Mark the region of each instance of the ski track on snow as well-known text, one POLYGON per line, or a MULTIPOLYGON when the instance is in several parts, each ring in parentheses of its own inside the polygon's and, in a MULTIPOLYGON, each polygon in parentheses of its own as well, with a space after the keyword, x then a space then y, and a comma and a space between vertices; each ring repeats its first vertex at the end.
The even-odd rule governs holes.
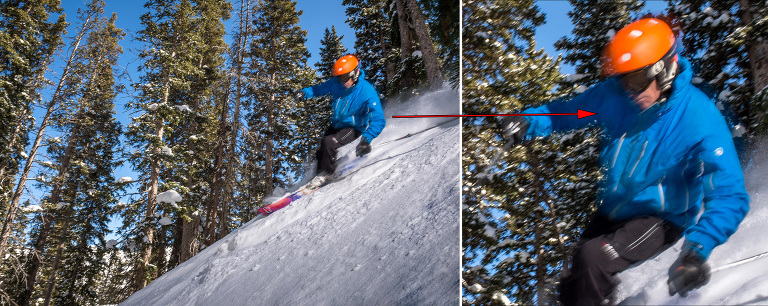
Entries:
MULTIPOLYGON (((460 257, 459 224, 460 126, 458 120, 432 130, 376 148, 348 176, 296 201, 266 218, 248 223, 158 279, 126 300, 122 305, 381 305, 406 304, 447 305, 459 303, 459 279, 460 257)), ((419 101, 389 107, 387 127, 373 145, 437 124, 438 120, 391 119, 391 115, 407 113, 428 114, 458 114, 458 92, 443 90, 420 97, 419 101)), ((340 153, 354 159, 354 143, 340 149, 340 153)))

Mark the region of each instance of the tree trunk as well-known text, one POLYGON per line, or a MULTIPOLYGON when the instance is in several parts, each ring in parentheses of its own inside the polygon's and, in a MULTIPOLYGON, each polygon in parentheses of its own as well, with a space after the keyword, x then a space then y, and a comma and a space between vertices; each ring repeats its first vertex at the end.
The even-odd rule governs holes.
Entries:
POLYGON ((380 31, 379 40, 379 45, 381 48, 381 53, 384 59, 385 59, 384 63, 386 84, 388 84, 396 74, 396 69, 395 65, 388 60, 389 55, 391 46, 388 41, 388 35, 384 31, 380 31))
MULTIPOLYGON (((534 238, 533 253, 536 259, 536 266, 534 275, 535 283, 535 289, 536 305, 547 305, 547 299, 546 290, 548 285, 547 264, 544 257, 545 250, 541 246, 545 241, 547 237, 542 237, 544 222, 534 222, 534 238)), ((533 174, 535 194, 534 199, 535 203, 548 203, 549 197, 545 189, 546 181, 546 176, 540 171, 541 167, 541 162, 539 158, 531 147, 526 147, 526 151, 533 174)), ((535 212, 534 220, 545 221, 544 213, 535 212)), ((551 207, 547 209, 551 214, 551 207)))
POLYGON ((758 94, 761 90, 765 90, 768 85, 768 42, 764 41, 756 41, 748 48, 748 55, 751 66, 751 70, 754 83, 754 94, 758 94))
POLYGON ((221 211, 220 215, 219 230, 222 236, 227 236, 229 229, 228 223, 229 217, 229 211, 226 207, 225 192, 226 187, 224 177, 226 169, 225 161, 226 159, 226 151, 229 129, 231 125, 229 121, 229 105, 230 101, 229 96, 229 90, 231 81, 225 82, 227 89, 223 101, 219 103, 221 106, 221 112, 219 118, 219 125, 216 140, 217 145, 214 159, 213 176, 211 184, 210 182, 212 196, 209 199, 210 202, 218 207, 221 211))
MULTIPOLYGON (((266 160, 265 169, 265 181, 264 186, 269 189, 274 187, 273 168, 273 161, 274 141, 276 126, 274 111, 276 100, 275 94, 271 92, 267 107, 267 133, 265 133, 265 162, 266 160)), ((269 79, 270 84, 274 89, 275 85, 275 74, 272 74, 269 79)), ((264 192, 268 192, 271 190, 264 190, 264 192)))
MULTIPOLYGON (((534 252, 536 260, 535 279, 536 292, 534 296, 536 297, 536 304, 539 306, 543 306, 547 304, 546 301, 547 270, 546 263, 544 259, 544 249, 540 246, 544 242, 542 226, 545 226, 539 222, 535 222, 534 252)), ((540 218, 544 216, 537 214, 540 218)))
POLYGON ((167 240, 167 231, 161 227, 157 232, 157 242, 160 246, 157 250, 156 254, 154 255, 155 261, 154 259, 155 264, 154 264, 157 268, 156 277, 162 276, 163 272, 166 268, 167 264, 166 257, 166 247, 165 247, 167 240))
POLYGON ((441 88, 443 82, 441 69, 437 58, 429 31, 426 24, 426 20, 416 0, 404 0, 407 4, 412 20, 413 20, 415 32, 420 46, 423 62, 428 79, 429 89, 434 90, 441 88))
MULTIPOLYGON (((140 260, 137 264, 134 285, 134 289, 137 291, 145 287, 147 283, 146 267, 150 264, 154 234, 155 229, 153 225, 145 225, 144 235, 145 240, 142 246, 140 260)), ((160 163, 156 160, 157 156, 160 152, 160 148, 155 147, 152 154, 155 156, 151 162, 150 171, 149 191, 148 191, 146 208, 144 220, 149 220, 154 217, 156 209, 156 200, 158 193, 159 183, 160 163)), ((156 130, 155 135, 162 140, 164 129, 164 125, 161 119, 158 119, 156 123, 156 130)))
MULTIPOLYGON (((179 254, 178 258, 180 263, 187 260, 196 254, 196 244, 198 233, 196 223, 197 219, 195 213, 199 213, 196 206, 195 209, 189 217, 193 220, 191 222, 183 218, 182 225, 175 230, 181 231, 181 240, 179 254)), ((218 201, 216 200, 217 196, 215 177, 218 175, 215 167, 214 170, 214 181, 208 185, 211 186, 211 195, 202 203, 208 203, 208 205, 202 204, 209 210, 217 210, 218 201)), ((191 121, 187 135, 196 135, 198 127, 196 121, 191 121)), ((199 112, 199 92, 191 111, 195 113, 199 112)), ((196 145, 191 139, 188 143, 188 152, 196 152, 196 145)), ((190 179, 187 188, 192 191, 195 183, 190 179)), ((197 68, 202 70, 203 64, 203 59, 201 58, 197 68)), ((195 157, 192 157, 193 160, 187 162, 192 165, 195 157)))
MULTIPOLYGON (((145 226, 144 234, 146 241, 142 244, 140 260, 137 264, 134 277, 134 289, 137 291, 145 287, 147 283, 146 269, 150 262, 152 254, 152 245, 155 228, 150 224, 145 226)), ((153 158, 150 163, 150 179, 148 183, 148 189, 146 208, 144 220, 149 220, 153 218, 156 210, 160 169, 160 163, 157 156, 161 153, 161 148, 155 146, 152 151, 153 158)), ((164 122, 162 118, 157 118, 155 124, 155 136, 158 140, 162 141, 164 134, 164 122)), ((170 77, 166 72, 162 104, 166 104, 168 102, 170 90, 170 77)), ((171 58, 175 58, 175 51, 171 54, 171 58)))
MULTIPOLYGON (((241 0, 241 18, 240 31, 241 35, 238 39, 238 48, 235 57, 235 68, 234 75, 236 78, 236 90, 234 100, 234 110, 232 115, 230 137, 227 150, 228 162, 226 169, 225 181, 226 195, 225 203, 229 203, 234 193, 235 171, 236 167, 239 163, 239 157, 237 153, 238 138, 240 129, 240 114, 241 100, 243 93, 242 75, 244 59, 244 51, 248 45, 249 35, 249 25, 251 25, 249 9, 251 7, 250 0, 241 0)), ((229 214, 231 208, 226 204, 225 213, 229 214)))
POLYGON ((398 24, 400 36, 400 41, 401 53, 400 57, 403 61, 412 55, 414 51, 412 44, 412 39, 410 33, 408 22, 408 16, 405 5, 403 0, 395 0, 396 4, 398 16, 398 24))
MULTIPOLYGON (((60 237, 59 242, 53 264, 50 271, 50 275, 48 279, 48 284, 44 293, 44 306, 50 305, 51 300, 55 286, 56 278, 61 262, 63 256, 62 251, 65 245, 66 237, 60 237)), ((63 228, 69 228, 69 219, 64 222, 63 228)))
POLYGON ((183 249, 182 244, 184 229, 183 229, 186 219, 182 217, 178 217, 174 222, 175 229, 171 253, 169 260, 172 264, 172 265, 176 266, 182 263, 181 257, 182 249, 183 249))
POLYGON ((183 226, 181 241, 181 246, 178 263, 179 264, 188 260, 196 254, 198 249, 198 229, 200 224, 200 220, 199 215, 191 215, 192 220, 188 221, 182 218, 182 228, 183 226))

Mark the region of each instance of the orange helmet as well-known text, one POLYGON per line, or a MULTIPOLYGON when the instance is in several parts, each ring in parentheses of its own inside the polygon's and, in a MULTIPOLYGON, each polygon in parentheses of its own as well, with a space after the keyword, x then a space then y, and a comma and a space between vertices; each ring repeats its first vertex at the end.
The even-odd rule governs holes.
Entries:
POLYGON ((677 47, 675 35, 670 27, 663 21, 653 18, 645 18, 631 23, 618 31, 605 48, 602 58, 602 75, 607 76, 623 75, 621 79, 627 90, 637 92, 643 90, 656 78, 662 91, 669 90, 677 74, 677 47))
POLYGON ((618 31, 614 37, 605 48, 602 59, 603 63, 602 70, 603 74, 607 76, 612 76, 626 73, 640 69, 658 62, 672 49, 675 44, 675 37, 670 27, 664 22, 658 19, 652 18, 646 18, 631 23, 618 31))
POLYGON ((345 74, 354 71, 358 66, 358 58, 353 55, 345 55, 336 61, 333 67, 332 76, 337 76, 345 74))

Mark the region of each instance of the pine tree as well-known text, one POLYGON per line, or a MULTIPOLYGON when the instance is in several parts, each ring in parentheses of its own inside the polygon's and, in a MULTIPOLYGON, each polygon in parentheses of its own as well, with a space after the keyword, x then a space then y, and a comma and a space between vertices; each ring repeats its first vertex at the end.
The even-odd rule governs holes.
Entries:
POLYGON ((317 122, 310 122, 301 112, 313 111, 308 105, 298 103, 294 96, 300 89, 311 84, 315 77, 315 72, 307 66, 308 52, 305 46, 306 33, 298 24, 301 11, 297 11, 295 1, 279 0, 262 1, 254 10, 254 33, 248 56, 250 63, 247 74, 251 81, 248 96, 246 121, 248 125, 248 132, 245 136, 244 156, 246 163, 243 168, 248 184, 248 195, 257 203, 277 187, 285 187, 296 181, 302 162, 307 161, 314 153, 317 137, 324 127, 320 127, 317 122))
MULTIPOLYGON (((40 216, 39 226, 31 233, 35 241, 32 246, 35 252, 28 262, 26 288, 19 290, 23 293, 18 303, 27 304, 35 291, 35 281, 43 258, 54 259, 46 249, 46 245, 51 244, 48 238, 55 223, 65 219, 73 227, 59 225, 57 232, 69 232, 84 229, 73 239, 81 243, 77 251, 65 253, 66 256, 77 256, 76 262, 91 263, 84 268, 74 272, 79 280, 77 284, 93 284, 82 274, 99 269, 100 258, 93 261, 89 242, 102 239, 108 231, 107 226, 109 205, 114 203, 111 172, 115 166, 114 157, 120 131, 114 117, 113 102, 115 91, 112 68, 121 50, 117 43, 124 34, 114 24, 116 16, 108 20, 103 15, 104 1, 93 0, 81 14, 81 33, 72 44, 79 45, 80 37, 87 36, 82 48, 75 47, 67 80, 59 92, 60 99, 65 102, 52 115, 52 124, 66 136, 49 140, 48 154, 54 163, 47 162, 42 164, 54 172, 50 184, 45 184, 51 191, 42 206, 46 209, 40 216), (67 198, 67 194, 74 195, 67 198)), ((50 290, 46 290, 46 301, 50 301, 50 290)), ((47 281, 52 285, 55 281, 52 275, 47 281)), ((57 269, 51 267, 51 274, 56 275, 57 269)), ((70 239, 58 239, 65 242, 70 239)))
POLYGON ((575 69, 575 74, 569 75, 560 84, 560 91, 565 93, 572 90, 578 93, 583 92, 589 87, 598 83, 601 79, 600 71, 601 65, 602 46, 606 45, 617 31, 634 20, 640 10, 644 5, 644 1, 599 1, 595 0, 585 1, 571 0, 570 3, 573 8, 568 14, 573 23, 574 27, 570 36, 561 38, 554 44, 556 49, 566 51, 563 61, 568 64, 573 65, 575 69))
MULTIPOLYGON (((214 168, 210 166, 215 157, 216 130, 219 126, 219 110, 226 101, 226 95, 222 87, 223 77, 224 55, 227 48, 224 38, 225 32, 223 21, 229 19, 232 8, 228 1, 216 0, 201 0, 194 3, 193 9, 196 16, 192 20, 192 27, 196 29, 192 38, 196 54, 194 61, 196 73, 188 75, 190 87, 180 98, 190 110, 183 113, 187 117, 175 131, 169 135, 169 142, 174 147, 184 148, 183 152, 178 153, 182 156, 182 164, 174 169, 173 180, 186 187, 187 193, 180 212, 176 213, 176 228, 169 227, 169 242, 173 241, 174 250, 171 257, 177 258, 183 249, 191 255, 196 253, 198 230, 200 223, 198 217, 203 211, 207 217, 206 236, 213 241, 217 240, 222 230, 221 225, 229 223, 224 221, 227 216, 219 213, 220 200, 209 196, 212 192, 211 187, 214 168)), ((180 261, 167 265, 168 270, 180 261)), ((165 261, 162 255, 159 260, 165 261)))
POLYGON ((179 133, 184 132, 186 120, 193 120, 198 115, 192 111, 190 93, 195 78, 206 74, 199 64, 202 58, 197 26, 194 17, 198 14, 190 1, 186 0, 171 1, 151 0, 144 5, 150 11, 141 16, 143 29, 138 32, 138 40, 146 44, 148 48, 139 53, 139 57, 144 61, 140 69, 145 73, 134 87, 140 92, 135 101, 130 102, 126 106, 142 114, 134 118, 126 133, 129 143, 136 150, 129 159, 135 171, 139 173, 142 184, 140 197, 123 212, 124 224, 122 232, 132 237, 130 241, 122 245, 124 251, 133 252, 138 249, 133 287, 137 290, 142 288, 163 269, 158 269, 158 264, 166 265, 164 258, 156 255, 165 251, 164 244, 170 229, 159 225, 159 221, 176 213, 184 213, 186 208, 178 205, 176 200, 169 202, 157 202, 160 191, 187 195, 189 191, 188 184, 178 179, 185 169, 180 166, 187 154, 185 145, 178 142, 179 133))
MULTIPOLYGON (((591 188, 599 179, 598 167, 590 166, 597 157, 590 150, 594 143, 572 133, 563 138, 551 137, 541 141, 530 141, 506 150, 497 119, 488 117, 464 121, 463 136, 464 205, 463 214, 463 283, 465 304, 501 303, 510 299, 519 304, 553 304, 554 283, 568 253, 568 249, 590 210, 589 205, 594 202, 595 189, 591 188)), ((533 35, 535 28, 543 23, 545 17, 531 1, 486 1, 467 1, 464 6, 463 106, 465 114, 510 113, 557 98, 553 89, 561 78, 557 60, 547 57, 542 49, 537 51, 533 35), (518 17, 513 19, 498 17, 510 15, 518 17)))
POLYGON ((109 240, 107 246, 104 258, 104 267, 97 276, 101 280, 91 289, 99 295, 96 304, 101 305, 116 305, 128 298, 134 291, 131 285, 132 279, 131 269, 135 266, 131 260, 131 256, 113 245, 119 241, 113 240, 109 240))
POLYGON ((392 23, 389 16, 388 1, 384 0, 367 0, 361 1, 343 0, 342 4, 347 7, 345 12, 348 17, 347 22, 355 32, 355 48, 357 56, 361 61, 366 74, 366 79, 380 92, 384 93, 388 91, 387 86, 395 76, 397 67, 396 66, 399 61, 398 54, 392 38, 392 23))
POLYGON ((24 247, 30 242, 27 234, 29 223, 40 211, 39 207, 32 204, 29 199, 24 202, 20 212, 17 216, 16 221, 11 230, 8 250, 5 256, 0 259, 0 305, 11 305, 17 301, 20 294, 23 293, 18 289, 26 287, 26 279, 24 271, 25 265, 25 260, 30 257, 31 251, 24 247))
POLYGON ((334 25, 329 32, 326 27, 324 37, 321 41, 322 46, 320 49, 320 61, 314 64, 320 74, 318 81, 324 81, 330 79, 332 76, 332 68, 336 60, 348 53, 347 49, 343 45, 341 41, 344 36, 338 36, 334 25))
MULTIPOLYGON (((0 128, 0 203, 7 203, 13 184, 13 179, 18 170, 19 162, 23 157, 23 152, 27 142, 27 128, 33 100, 39 99, 37 91, 45 85, 44 73, 53 60, 52 56, 60 46, 66 23, 63 15, 59 16, 56 22, 49 22, 49 15, 62 12, 57 1, 3 1, 0 5, 0 81, 0 122, 4 123, 0 128)), ((2 206, 2 213, 6 213, 7 207, 2 206)))
POLYGON ((26 182, 26 175, 22 173, 22 177, 17 183, 18 166, 26 159, 25 171, 28 172, 34 158, 23 151, 27 143, 33 103, 40 100, 38 91, 46 84, 45 73, 53 59, 54 54, 61 46, 67 24, 63 14, 59 15, 54 22, 50 21, 51 14, 61 13, 58 0, 36 1, 22 1, 3 1, 0 5, 0 45, 0 121, 4 123, 0 127, 0 203, 3 225, 0 235, 0 258, 4 255, 7 249, 7 244, 16 216, 23 187, 26 182))
POLYGON ((370 66, 366 71, 367 77, 376 88, 386 96, 390 97, 416 94, 425 88, 433 90, 443 86, 443 69, 447 66, 455 86, 458 82, 458 0, 453 7, 449 3, 421 2, 414 0, 373 0, 357 1, 345 0, 347 21, 356 34, 355 49, 363 63, 370 66), (435 21, 441 28, 433 29, 427 25, 435 21))
MULTIPOLYGON (((217 108, 219 115, 219 126, 217 132, 216 148, 212 171, 212 177, 210 201, 221 204, 220 213, 222 221, 219 225, 222 235, 228 233, 229 229, 236 228, 243 224, 245 220, 250 220, 252 204, 244 199, 239 199, 236 186, 239 182, 238 169, 242 169, 242 161, 239 154, 241 125, 241 108, 247 82, 244 71, 245 59, 251 33, 251 4, 250 0, 240 0, 236 17, 238 25, 235 30, 234 41, 229 50, 230 65, 228 74, 223 84, 225 88, 226 99, 221 100, 217 108)), ((188 259, 192 254, 184 254, 185 249, 181 251, 182 261, 188 259)))
POLYGON ((693 83, 716 97, 718 107, 727 114, 734 114, 731 119, 734 124, 740 124, 744 127, 750 140, 752 136, 763 134, 768 130, 768 121, 765 115, 768 109, 768 59, 765 55, 768 51, 768 43, 765 39, 768 35, 768 9, 763 2, 750 0, 712 1, 686 1, 670 2, 670 12, 675 18, 670 21, 681 27, 683 34, 683 44, 686 49, 685 55, 693 57, 694 73, 693 83))
MULTIPOLYGON (((70 238, 65 240, 59 239, 59 243, 68 242, 66 249, 62 250, 64 255, 60 258, 62 267, 84 266, 77 269, 63 269, 58 281, 54 277, 55 269, 51 269, 51 276, 47 280, 49 285, 45 292, 45 301, 53 300, 57 304, 82 303, 95 303, 99 297, 97 293, 91 289, 99 283, 98 274, 105 266, 103 260, 105 253, 105 237, 110 231, 108 224, 113 213, 112 208, 117 202, 115 195, 119 188, 113 173, 119 162, 117 158, 121 129, 115 118, 114 104, 119 86, 115 84, 115 71, 117 67, 117 60, 123 49, 118 45, 125 33, 114 25, 118 17, 114 14, 109 18, 103 17, 98 22, 98 28, 91 33, 84 50, 87 60, 76 69, 76 73, 82 75, 82 83, 77 89, 79 93, 79 102, 75 112, 61 114, 60 125, 70 132, 68 142, 73 145, 57 153, 63 158, 68 158, 65 154, 74 152, 70 177, 83 179, 78 180, 76 190, 80 190, 65 209, 72 209, 69 221, 71 227, 64 229, 69 232, 70 238), (54 282, 58 286, 52 289, 54 282)), ((92 1, 102 7, 104 3, 100 0, 92 1)))

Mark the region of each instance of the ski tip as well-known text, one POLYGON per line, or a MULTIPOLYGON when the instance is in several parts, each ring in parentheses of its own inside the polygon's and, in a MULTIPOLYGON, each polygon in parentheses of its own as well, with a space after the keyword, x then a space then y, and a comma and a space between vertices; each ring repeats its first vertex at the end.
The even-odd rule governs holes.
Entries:
POLYGON ((261 207, 258 211, 261 215, 266 215, 264 216, 271 214, 273 212, 271 208, 268 206, 263 206, 265 207, 261 207))

